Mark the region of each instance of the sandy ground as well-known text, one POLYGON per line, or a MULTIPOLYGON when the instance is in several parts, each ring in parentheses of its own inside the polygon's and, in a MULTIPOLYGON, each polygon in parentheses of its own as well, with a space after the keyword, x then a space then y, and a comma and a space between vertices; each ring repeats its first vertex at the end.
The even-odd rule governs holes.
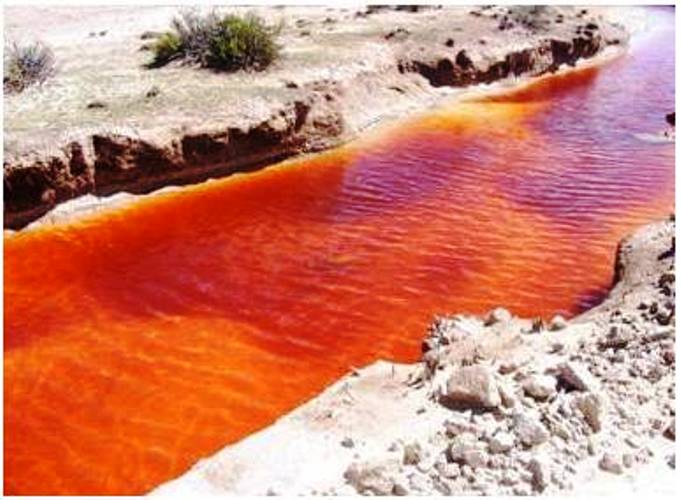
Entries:
MULTIPOLYGON (((148 31, 164 31, 181 8, 172 6, 115 7, 5 7, 6 38, 16 40, 39 39, 53 48, 58 64, 58 74, 43 86, 5 99, 5 147, 9 153, 46 144, 58 147, 63 145, 67 137, 89 129, 171 133, 212 123, 251 121, 268 118, 274 103, 298 96, 299 89, 287 88, 286 83, 294 82, 300 86, 317 81, 344 81, 360 73, 385 71, 394 65, 396 50, 428 51, 432 58, 436 47, 444 56, 473 42, 487 41, 474 52, 479 57, 497 58, 499 53, 530 45, 538 38, 537 33, 519 27, 498 31, 498 21, 488 16, 472 17, 468 7, 450 7, 443 9, 426 9, 417 13, 388 10, 362 16, 363 9, 323 7, 221 7, 219 11, 243 13, 254 10, 272 24, 284 23, 280 41, 283 47, 282 58, 269 70, 257 73, 238 72, 227 75, 179 65, 153 70, 143 67, 151 58, 150 53, 139 49, 146 43, 139 36, 148 31), (94 100, 107 104, 105 109, 88 110, 85 106, 94 100), (155 85, 161 90, 158 98, 148 99, 144 95, 155 85), (395 40, 385 37, 400 29, 410 32, 403 40, 398 33, 395 40), (451 39, 454 45, 451 49, 444 44, 451 39)), ((572 32, 578 23, 567 14, 564 24, 550 26, 550 34, 558 38, 572 32)))
POLYGON ((317 397, 269 427, 197 463, 187 474, 156 489, 152 494, 187 495, 202 493, 233 494, 509 494, 566 493, 575 495, 640 493, 671 496, 676 493, 673 462, 675 455, 675 361, 673 221, 665 221, 642 228, 619 249, 619 281, 604 304, 568 322, 557 316, 549 325, 538 325, 497 308, 484 318, 460 315, 436 320, 424 342, 423 361, 412 366, 380 361, 346 376, 317 397))

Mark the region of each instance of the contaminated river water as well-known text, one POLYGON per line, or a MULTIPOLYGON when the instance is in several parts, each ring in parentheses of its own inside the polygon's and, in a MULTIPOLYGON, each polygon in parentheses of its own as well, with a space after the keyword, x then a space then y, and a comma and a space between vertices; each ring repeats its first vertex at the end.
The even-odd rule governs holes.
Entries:
POLYGON ((426 327, 435 315, 456 312, 483 313, 500 304, 520 315, 550 317, 557 312, 570 317, 601 301, 612 282, 616 243, 639 225, 669 216, 674 208, 674 144, 641 139, 666 128, 664 117, 674 106, 674 30, 673 11, 660 13, 655 30, 634 39, 628 53, 597 69, 586 69, 544 79, 511 93, 450 104, 386 126, 345 147, 256 172, 153 195, 72 221, 4 236, 4 487, 7 494, 141 494, 187 470, 193 463, 267 425, 316 394, 347 371, 381 358, 405 362, 417 361, 426 327))

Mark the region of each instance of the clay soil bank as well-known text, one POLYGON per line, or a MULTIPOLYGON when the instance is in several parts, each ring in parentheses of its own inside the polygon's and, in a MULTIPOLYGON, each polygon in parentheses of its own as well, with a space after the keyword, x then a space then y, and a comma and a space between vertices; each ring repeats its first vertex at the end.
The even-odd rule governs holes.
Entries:
MULTIPOLYGON (((644 16, 642 9, 554 7, 533 11, 531 7, 446 7, 406 8, 259 7, 254 9, 270 23, 282 23, 280 59, 265 71, 222 74, 177 64, 154 70, 144 67, 152 55, 143 49, 142 34, 164 30, 179 11, 177 7, 12 7, 4 9, 7 38, 22 41, 39 39, 54 49, 58 73, 44 84, 5 98, 4 151, 4 228, 20 229, 65 201, 87 194, 103 196, 118 192, 146 193, 165 186, 185 184, 260 168, 287 157, 337 146, 375 123, 432 105, 460 89, 495 82, 511 84, 520 78, 541 75, 626 46, 630 29, 644 16)), ((230 7, 221 10, 245 12, 245 8, 230 7)))

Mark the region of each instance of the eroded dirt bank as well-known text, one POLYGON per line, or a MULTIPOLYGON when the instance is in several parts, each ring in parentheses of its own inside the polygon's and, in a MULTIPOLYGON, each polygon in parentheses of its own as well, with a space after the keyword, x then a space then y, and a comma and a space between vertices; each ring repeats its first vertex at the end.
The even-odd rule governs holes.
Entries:
POLYGON ((569 321, 556 317, 548 324, 516 317, 504 309, 495 309, 485 317, 462 315, 439 318, 430 327, 423 344, 422 361, 410 366, 381 361, 349 374, 309 402, 266 429, 196 464, 188 473, 154 491, 158 494, 228 493, 233 494, 491 494, 584 493, 674 493, 675 389, 675 330, 674 217, 645 227, 623 241, 617 250, 616 281, 607 299, 599 306, 569 321))
POLYGON ((431 104, 457 88, 503 80, 510 77, 542 75, 601 53, 608 47, 622 47, 628 41, 625 29, 614 20, 624 17, 622 9, 501 7, 386 8, 348 9, 296 7, 255 9, 271 22, 284 21, 282 59, 264 73, 218 74, 178 65, 152 71, 143 67, 150 54, 140 50, 144 31, 166 29, 176 8, 16 8, 6 9, 7 35, 26 39, 38 32, 44 41, 52 45, 60 65, 58 75, 43 86, 5 99, 4 228, 21 228, 62 202, 86 194, 107 195, 117 192, 145 193, 167 185, 179 185, 258 168, 287 157, 335 146, 383 118, 431 104))

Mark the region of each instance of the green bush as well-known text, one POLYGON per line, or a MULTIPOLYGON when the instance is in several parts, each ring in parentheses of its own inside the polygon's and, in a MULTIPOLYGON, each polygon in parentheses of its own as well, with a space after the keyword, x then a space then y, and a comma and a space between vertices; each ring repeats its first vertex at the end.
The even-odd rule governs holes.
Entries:
POLYGON ((156 41, 152 47, 154 58, 153 64, 157 66, 166 64, 176 58, 181 57, 182 53, 182 42, 177 34, 170 32, 165 32, 156 41))
POLYGON ((43 83, 48 78, 54 74, 55 68, 55 59, 51 49, 39 42, 23 45, 12 42, 5 47, 3 86, 5 93, 21 92, 31 85, 43 83))
POLYGON ((208 66, 226 71, 248 68, 259 70, 265 68, 275 60, 278 54, 278 48, 274 41, 273 31, 263 23, 261 19, 253 15, 249 15, 244 18, 232 15, 226 17, 218 24, 218 28, 209 39, 209 47, 207 60, 208 66))
POLYGON ((241 69, 262 70, 274 61, 278 55, 279 48, 275 41, 279 29, 266 25, 263 20, 251 13, 245 16, 229 15, 221 17, 213 12, 202 16, 193 11, 186 11, 172 21, 172 30, 165 33, 160 37, 152 48, 155 56, 151 66, 161 66, 177 58, 206 67, 224 71, 235 71, 241 69))

